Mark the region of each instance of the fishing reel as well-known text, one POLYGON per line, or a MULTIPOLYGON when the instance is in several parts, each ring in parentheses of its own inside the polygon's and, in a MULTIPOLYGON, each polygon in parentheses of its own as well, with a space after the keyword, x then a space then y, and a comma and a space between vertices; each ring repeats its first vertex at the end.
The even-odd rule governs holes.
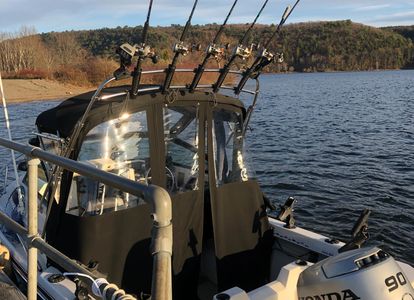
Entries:
POLYGON ((176 53, 178 53, 184 56, 186 56, 190 51, 189 47, 185 45, 181 42, 180 43, 176 43, 173 48, 173 51, 176 53))
POLYGON ((158 61, 159 57, 157 56, 153 50, 149 45, 142 44, 140 45, 134 45, 134 46, 136 49, 136 56, 141 57, 139 58, 144 59, 148 58, 151 59, 152 63, 154 64, 158 63, 158 61))
POLYGON ((230 47, 229 46, 228 44, 224 47, 217 46, 216 44, 210 44, 207 48, 206 52, 207 52, 208 55, 210 55, 218 61, 224 58, 226 48, 230 47))
POLYGON ((256 79, 258 78, 264 68, 271 63, 275 61, 278 63, 283 63, 284 59, 283 53, 278 53, 274 54, 270 52, 266 49, 263 49, 260 55, 259 54, 260 61, 254 68, 251 74, 251 78, 256 79))
POLYGON ((114 72, 114 76, 118 79, 129 75, 128 69, 133 63, 134 57, 139 57, 143 59, 150 58, 155 65, 158 61, 158 57, 155 53, 148 44, 147 46, 143 44, 139 45, 136 44, 133 46, 127 43, 125 43, 117 48, 116 52, 120 57, 120 67, 114 72))
POLYGON ((182 55, 185 56, 190 52, 199 51, 201 50, 201 44, 195 44, 191 45, 191 47, 186 45, 182 42, 178 43, 176 43, 173 48, 173 51, 182 55))
POLYGON ((241 59, 246 60, 251 56, 252 52, 252 48, 246 47, 242 47, 244 46, 240 45, 236 47, 234 51, 234 55, 241 58, 241 59))
POLYGON ((237 56, 244 60, 246 60, 252 56, 253 51, 257 51, 259 49, 260 45, 260 44, 251 43, 250 47, 245 47, 242 45, 240 45, 234 49, 234 51, 233 55, 237 56))
POLYGON ((269 64, 274 61, 276 61, 277 63, 281 63, 285 60, 284 59, 283 53, 278 53, 274 54, 266 49, 263 49, 261 53, 260 52, 261 61, 260 65, 263 65, 263 67, 269 64))

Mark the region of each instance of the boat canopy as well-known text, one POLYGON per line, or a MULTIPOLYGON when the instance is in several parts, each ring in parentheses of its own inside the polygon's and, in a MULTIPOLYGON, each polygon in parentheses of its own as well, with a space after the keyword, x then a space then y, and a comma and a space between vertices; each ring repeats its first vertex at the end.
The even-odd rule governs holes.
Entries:
MULTIPOLYGON (((68 99, 52 109, 47 110, 38 115, 36 122, 39 132, 54 134, 64 138, 70 137, 76 124, 82 117, 95 91, 91 91, 68 99)), ((100 100, 95 102, 85 125, 90 128, 102 121, 102 116, 105 115, 105 118, 109 119, 118 117, 119 109, 123 107, 126 91, 131 87, 127 86, 105 88, 102 93, 101 98, 106 100, 100 100), (112 96, 108 99, 104 98, 110 95, 118 95, 120 96, 112 96)), ((180 95, 180 99, 193 100, 199 98, 198 95, 203 94, 206 96, 204 101, 208 101, 216 103, 227 103, 244 109, 244 105, 239 99, 223 95, 197 91, 193 93, 186 92, 185 90, 181 90, 180 92, 176 91, 175 96, 180 95)), ((137 101, 133 100, 128 101, 128 110, 134 110, 148 103, 159 103, 164 101, 171 102, 171 95, 165 95, 161 93, 156 93, 149 91, 147 92, 141 92, 137 101)), ((141 89, 151 88, 151 86, 142 86, 141 89)))
MULTIPOLYGON (((196 298, 201 264, 201 256, 208 241, 213 240, 216 263, 215 276, 218 289, 223 290, 237 285, 249 291, 267 282, 271 249, 272 233, 268 221, 262 193, 248 164, 243 136, 243 129, 246 113, 243 103, 238 99, 224 95, 201 91, 189 92, 185 89, 174 91, 173 97, 159 92, 149 92, 141 94, 135 99, 127 99, 125 94, 97 101, 90 111, 70 157, 96 167, 145 184, 155 184, 164 188, 171 194, 173 215, 173 292, 176 299, 196 298)), ((152 263, 150 248, 152 222, 148 205, 141 199, 79 175, 65 171, 61 178, 59 201, 54 201, 46 229, 47 241, 67 255, 87 265, 93 262, 98 263, 98 271, 108 275, 108 279, 130 292, 137 294, 150 292, 152 263)), ((38 131, 69 137, 86 108, 92 92, 67 100, 54 109, 42 113, 37 120, 38 131)), ((125 91, 126 87, 106 89, 106 94, 116 94, 125 91)))

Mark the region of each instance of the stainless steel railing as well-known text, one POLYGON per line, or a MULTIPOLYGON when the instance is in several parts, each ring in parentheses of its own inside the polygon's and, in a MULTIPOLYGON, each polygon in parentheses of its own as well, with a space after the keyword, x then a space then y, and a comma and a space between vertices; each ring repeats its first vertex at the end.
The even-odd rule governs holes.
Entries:
POLYGON ((39 148, 14 142, 0 137, 0 146, 19 152, 27 156, 28 162, 28 230, 0 211, 0 222, 13 231, 23 237, 28 249, 28 300, 35 300, 37 296, 37 250, 39 250, 67 271, 81 273, 94 277, 93 274, 48 244, 38 235, 37 220, 38 209, 37 172, 40 160, 48 162, 70 171, 77 173, 136 196, 143 198, 152 207, 153 229, 152 233, 153 257, 154 262, 152 278, 151 299, 157 300, 161 299, 172 300, 171 267, 172 245, 172 215, 171 200, 169 194, 160 187, 152 185, 148 186, 95 168, 86 164, 52 154, 39 148))
MULTIPOLYGON (((138 91, 139 93, 152 91, 154 92, 158 92, 162 90, 162 85, 155 85, 153 86, 139 89, 138 91)), ((100 95, 97 100, 105 100, 120 96, 126 95, 128 92, 121 92, 108 95, 100 95)), ((159 69, 155 70, 151 70, 143 71, 141 75, 146 75, 163 74, 167 72, 167 69, 159 69)), ((198 84, 196 89, 213 89, 215 84, 198 84)), ((176 69, 175 74, 182 73, 195 73, 195 69, 186 69, 176 69)), ((252 95, 258 95, 258 90, 243 89, 239 92, 252 95)), ((184 84, 182 85, 176 85, 168 87, 171 89, 185 89, 189 87, 184 84)), ((233 91, 238 86, 227 86, 223 85, 219 89, 233 91)), ((220 73, 221 69, 205 69, 203 73, 220 73)), ((114 77, 111 77, 101 86, 97 90, 101 90, 110 82, 116 80, 114 77)), ((239 75, 243 75, 243 71, 230 70, 229 74, 239 75)), ((99 93, 93 96, 92 99, 99 95, 99 93)))

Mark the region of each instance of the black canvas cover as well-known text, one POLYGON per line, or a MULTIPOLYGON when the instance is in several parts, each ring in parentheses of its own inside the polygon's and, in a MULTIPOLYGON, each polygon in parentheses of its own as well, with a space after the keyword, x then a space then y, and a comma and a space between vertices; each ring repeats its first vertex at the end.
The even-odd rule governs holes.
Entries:
POLYGON ((270 271, 270 261, 273 238, 273 233, 267 218, 266 209, 263 201, 263 197, 258 184, 255 180, 246 182, 232 183, 226 184, 216 189, 215 194, 212 200, 212 213, 217 264, 218 285, 219 290, 225 290, 237 286, 247 291, 249 291, 268 283, 270 271))
MULTIPOLYGON (((47 236, 48 242, 69 256, 86 264, 92 261, 99 262, 98 271, 108 275, 109 280, 119 285, 127 291, 135 294, 150 293, 152 272, 152 259, 150 249, 152 222, 148 205, 142 205, 132 208, 109 213, 98 216, 77 216, 66 213, 65 209, 72 176, 71 172, 64 172, 59 203, 54 202, 47 228, 47 236)), ((200 186, 198 190, 185 192, 172 195, 173 233, 173 287, 174 299, 196 299, 203 237, 203 204, 204 186, 200 186)), ((166 157, 162 111, 165 97, 149 94, 139 97, 139 102, 133 102, 129 107, 131 111, 146 110, 148 115, 148 126, 151 143, 150 144, 152 175, 152 183, 165 187, 165 161, 159 158, 166 157)), ((78 143, 78 150, 82 143, 82 139, 90 129, 97 124, 114 116, 118 117, 123 102, 104 102, 99 106, 94 107, 78 143)), ((199 181, 204 183, 204 113, 200 111, 199 129, 200 133, 199 152, 199 181)), ((183 99, 177 99, 176 103, 170 105, 185 105, 179 100, 188 101, 194 105, 194 98, 200 95, 191 95, 183 93, 183 99)), ((207 102, 212 98, 207 94, 202 93, 199 100, 207 102)), ((201 103, 202 111, 208 107, 209 103, 201 103)), ((75 109, 76 105, 70 104, 71 109, 75 109)), ((76 158, 76 150, 72 156, 76 158)))
POLYGON ((76 216, 65 213, 61 215, 57 234, 48 238, 49 243, 69 256, 87 265, 91 262, 98 262, 98 271, 107 275, 109 281, 117 284, 129 292, 138 294, 142 292, 150 294, 151 286, 152 260, 150 249, 152 221, 150 217, 150 209, 148 205, 141 205, 134 208, 95 216, 76 216))
POLYGON ((201 254, 203 238, 203 195, 198 191, 176 194, 172 199, 173 203, 173 257, 172 261, 173 267, 173 299, 196 299, 197 295, 197 291, 200 268, 201 254))
MULTIPOLYGON (((77 122, 83 115, 95 91, 91 91, 84 93, 68 99, 64 101, 57 106, 49 110, 43 112, 36 118, 36 126, 38 127, 39 131, 53 134, 57 134, 61 137, 65 138, 69 136, 73 130, 77 122)), ((108 111, 114 104, 123 102, 125 98, 125 95, 121 95, 107 100, 102 100, 96 101, 92 109, 92 112, 88 120, 94 124, 99 123, 99 114, 95 113, 99 111, 101 114, 108 111)), ((131 87, 127 86, 119 86, 117 87, 111 87, 103 90, 102 95, 107 95, 121 93, 126 91, 131 87)), ((151 87, 149 86, 143 86, 142 88, 147 87, 151 87)))
MULTIPOLYGON (((48 241, 58 249, 62 250, 68 256, 76 259, 87 265, 91 262, 99 262, 98 271, 108 275, 108 280, 120 286, 130 293, 138 294, 142 293, 151 294, 152 258, 150 247, 152 223, 149 206, 145 204, 129 209, 108 213, 98 216, 86 216, 80 217, 62 213, 58 234, 48 241)), ((183 299, 191 295, 191 299, 196 298, 202 244, 203 202, 196 192, 189 192, 176 195, 172 199, 173 207, 173 285, 174 299, 183 299)))
MULTIPOLYGON (((210 108, 208 115, 208 126, 216 130, 208 130, 208 142, 209 170, 215 170, 209 172, 209 179, 211 210, 216 259, 218 290, 223 291, 236 286, 248 291, 268 283, 270 272, 270 262, 273 240, 273 232, 269 223, 262 193, 257 181, 241 179, 231 182, 220 182, 216 175, 222 173, 223 156, 225 152, 220 155, 218 132, 222 128, 218 126, 218 120, 213 120, 214 111, 225 108, 225 105, 210 108), (218 162, 215 164, 216 154, 218 162)), ((236 136, 235 143, 233 151, 242 153, 242 144, 236 136)), ((237 164, 237 155, 233 155, 233 161, 228 162, 228 165, 237 164)), ((227 117, 222 119, 226 121, 227 117)), ((227 136, 224 141, 228 140, 227 136)))
MULTIPOLYGON (((159 93, 147 93, 130 102, 128 106, 132 112, 146 109, 148 114, 148 127, 151 142, 150 146, 153 183, 165 187, 165 151, 164 130, 162 122, 162 108, 166 105, 200 105, 199 146, 199 182, 204 183, 205 162, 208 162, 211 211, 216 252, 219 291, 236 286, 250 290, 267 282, 269 268, 272 234, 268 223, 261 192, 256 181, 229 183, 216 188, 212 148, 212 136, 208 137, 208 156, 206 160, 204 131, 212 126, 206 123, 208 112, 214 107, 219 106, 238 111, 244 117, 245 111, 240 101, 231 97, 196 91, 192 94, 185 91, 179 91, 173 104, 169 103, 167 97, 159 93)), ((144 205, 99 216, 83 217, 70 215, 65 212, 72 174, 64 171, 59 204, 54 202, 47 228, 47 239, 54 246, 70 257, 87 264, 91 261, 97 261, 99 265, 98 270, 109 275, 108 279, 120 285, 128 291, 134 293, 149 293, 151 286, 152 258, 150 253, 151 221, 149 207, 144 205)), ((173 195, 172 199, 173 221, 173 290, 175 299, 196 299, 203 237, 204 207, 204 186, 200 186, 199 190, 173 195)), ((56 108, 43 113, 38 117, 37 124, 42 132, 58 133, 63 137, 68 137, 89 103, 92 92, 65 101, 56 108)), ((84 126, 72 158, 76 159, 83 138, 90 129, 104 121, 118 117, 123 107, 125 96, 120 96, 111 100, 100 101, 95 104, 84 126)), ((122 92, 125 88, 111 88, 111 92, 122 92)))

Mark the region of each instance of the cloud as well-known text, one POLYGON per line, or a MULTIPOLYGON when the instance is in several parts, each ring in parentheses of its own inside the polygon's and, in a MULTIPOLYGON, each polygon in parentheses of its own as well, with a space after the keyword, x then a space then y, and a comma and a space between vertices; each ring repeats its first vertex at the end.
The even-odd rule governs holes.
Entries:
POLYGON ((388 15, 380 15, 376 17, 369 20, 370 23, 380 24, 384 24, 384 23, 392 25, 406 24, 406 25, 410 24, 411 26, 414 22, 414 10, 410 10, 410 11, 401 12, 388 15))
MULTIPOLYGON (((58 31, 123 26, 136 26, 144 23, 148 4, 148 0, 87 0, 0 0, 1 13, 0 22, 0 31, 14 31, 23 25, 33 25, 40 31, 58 31)), ((289 22, 316 20, 350 19, 367 24, 387 24, 387 16, 390 23, 397 22, 395 14, 406 12, 414 9, 414 0, 395 0, 391 2, 387 0, 349 0, 345 2, 341 0, 313 0, 311 1, 302 1, 290 18, 289 22)), ((155 0, 151 21, 152 25, 184 24, 188 16, 194 0, 155 0)), ((193 19, 193 24, 222 23, 230 7, 234 0, 200 0, 193 19)), ((239 0, 229 23, 244 23, 251 22, 264 0, 239 0)), ((293 4, 295 0, 270 0, 267 7, 259 21, 261 23, 277 23, 286 5, 293 4)), ((406 16, 404 22, 408 21, 406 16)))
MULTIPOLYGON (((90 28, 111 27, 129 25, 134 26, 144 24, 148 6, 148 1, 120 0, 115 1, 105 0, 38 0, 34 1, 26 0, 17 0, 13 3, 8 0, 0 0, 1 13, 0 24, 0 30, 7 31, 18 29, 22 25, 33 25, 41 31, 90 28)), ((194 0, 159 0, 154 1, 151 24, 158 25, 169 25, 173 23, 185 23, 194 0)), ((213 23, 211 22, 222 23, 234 0, 203 0, 199 2, 193 18, 193 23, 198 24, 213 23)), ((240 0, 229 21, 233 22, 250 22, 265 0, 240 0)), ((276 19, 273 13, 283 8, 280 4, 270 0, 268 5, 262 16, 261 21, 269 19, 276 19)))
POLYGON ((358 7, 355 8, 354 11, 371 11, 378 10, 390 7, 392 5, 388 4, 384 4, 380 5, 373 5, 358 7))

